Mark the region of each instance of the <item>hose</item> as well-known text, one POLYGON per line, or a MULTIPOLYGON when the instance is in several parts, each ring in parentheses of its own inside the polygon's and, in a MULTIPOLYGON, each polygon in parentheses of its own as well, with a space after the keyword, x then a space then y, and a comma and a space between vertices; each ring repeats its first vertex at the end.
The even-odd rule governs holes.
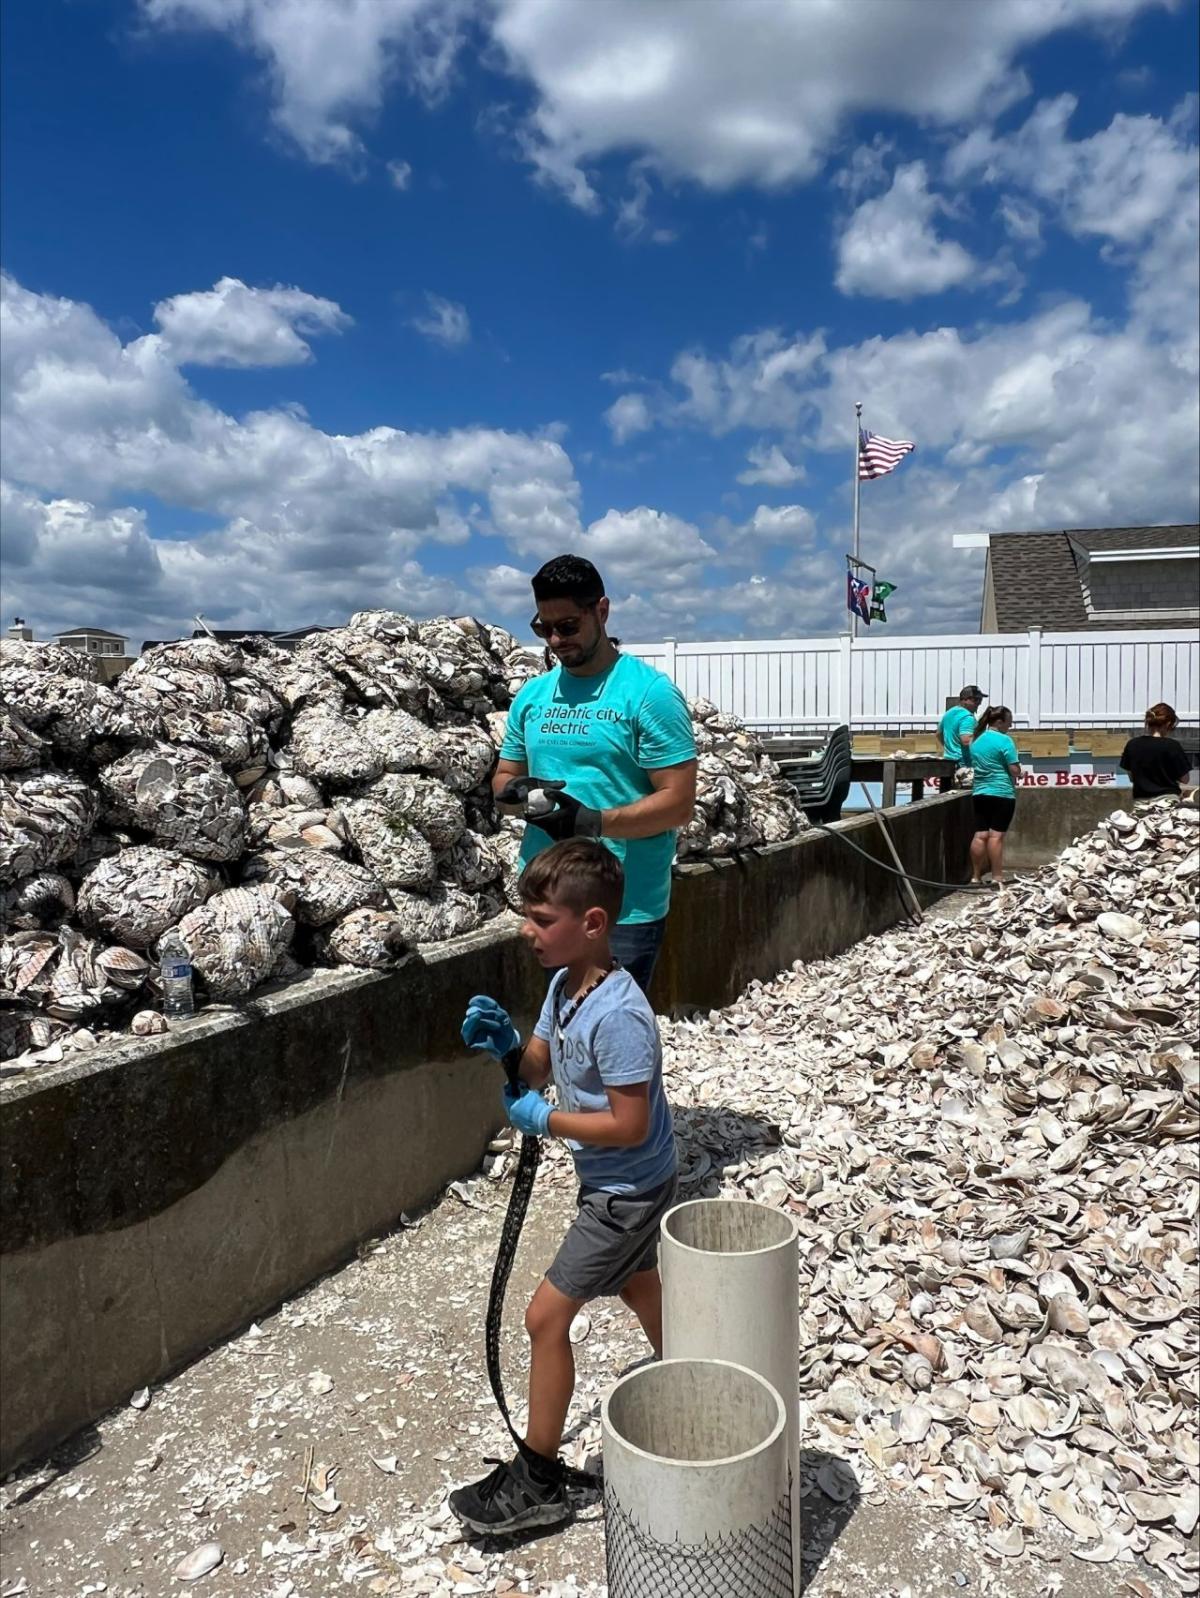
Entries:
POLYGON ((814 829, 827 833, 874 865, 896 877, 927 886, 955 891, 994 892, 992 884, 952 883, 917 876, 910 872, 898 870, 885 864, 876 857, 827 824, 818 822, 811 822, 814 829))
MULTIPOLYGON (((491 1391, 509 1432, 521 1456, 544 1471, 552 1464, 564 1486, 595 1490, 598 1485, 597 1477, 568 1465, 560 1459, 549 1461, 530 1447, 514 1428, 503 1387, 500 1357, 500 1341, 505 1296, 540 1161, 540 1138, 523 1136, 517 1166, 502 1229, 491 1281, 485 1324, 485 1362, 491 1391)), ((518 1044, 502 1061, 509 1084, 516 1088, 522 1048, 518 1044)))

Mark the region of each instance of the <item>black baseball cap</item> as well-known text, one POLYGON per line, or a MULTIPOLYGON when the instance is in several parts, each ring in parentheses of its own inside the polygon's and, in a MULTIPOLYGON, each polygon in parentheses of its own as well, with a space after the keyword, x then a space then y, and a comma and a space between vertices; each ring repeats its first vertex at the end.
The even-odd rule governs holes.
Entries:
POLYGON ((977 685, 967 685, 962 688, 959 698, 963 700, 972 699, 980 701, 986 700, 989 696, 987 692, 977 685))

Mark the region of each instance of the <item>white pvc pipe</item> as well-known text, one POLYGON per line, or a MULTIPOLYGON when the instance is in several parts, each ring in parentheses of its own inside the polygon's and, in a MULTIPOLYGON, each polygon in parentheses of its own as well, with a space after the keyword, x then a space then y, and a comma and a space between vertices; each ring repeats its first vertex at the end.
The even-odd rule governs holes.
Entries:
POLYGON ((799 1426, 798 1403, 799 1324, 798 1229, 793 1216, 772 1207, 746 1200, 704 1199, 678 1204, 665 1215, 661 1227, 660 1265, 663 1285, 664 1358, 726 1360, 757 1373, 772 1385, 783 1401, 788 1423, 787 1444, 792 1486, 793 1591, 799 1595, 802 1545, 799 1504, 799 1426))
POLYGON ((719 1361, 665 1360, 637 1368, 614 1385, 602 1405, 608 1598, 787 1598, 792 1591, 792 1557, 788 1525, 787 1415, 779 1395, 759 1375, 736 1365, 719 1361))

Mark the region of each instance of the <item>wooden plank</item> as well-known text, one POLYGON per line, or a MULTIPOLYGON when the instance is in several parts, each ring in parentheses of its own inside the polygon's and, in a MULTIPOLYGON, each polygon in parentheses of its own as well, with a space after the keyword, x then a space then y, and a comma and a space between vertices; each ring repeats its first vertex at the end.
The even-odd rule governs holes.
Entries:
POLYGON ((853 738, 852 745, 852 751, 855 756, 877 756, 881 754, 881 739, 879 735, 856 734, 853 738))
POLYGON ((1048 758, 1068 755, 1070 751, 1070 741, 1066 732, 1044 731, 1017 732, 1015 740, 1021 750, 1027 752, 1034 758, 1048 758))
POLYGON ((1095 756, 1109 757, 1118 756, 1122 753, 1130 735, 1125 733, 1110 733, 1101 732, 1091 734, 1091 753, 1095 756))
POLYGON ((896 802, 897 768, 895 761, 886 761, 883 768, 882 791, 882 808, 886 810, 894 806, 896 802))

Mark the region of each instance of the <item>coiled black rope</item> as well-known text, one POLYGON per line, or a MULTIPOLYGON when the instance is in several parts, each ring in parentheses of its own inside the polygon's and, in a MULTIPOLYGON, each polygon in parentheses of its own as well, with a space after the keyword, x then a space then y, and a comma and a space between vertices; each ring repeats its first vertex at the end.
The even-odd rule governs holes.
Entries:
MULTIPOLYGON (((540 1138, 523 1135, 491 1281, 485 1324, 485 1362, 491 1391, 509 1432, 521 1456, 544 1473, 551 1467, 565 1486, 595 1490, 599 1484, 597 1477, 568 1465, 560 1459, 550 1460, 531 1448, 514 1428, 503 1387, 500 1354, 500 1343, 505 1296, 540 1161, 540 1138)), ((510 1086, 516 1089, 522 1049, 519 1045, 504 1056, 502 1063, 510 1086)))

